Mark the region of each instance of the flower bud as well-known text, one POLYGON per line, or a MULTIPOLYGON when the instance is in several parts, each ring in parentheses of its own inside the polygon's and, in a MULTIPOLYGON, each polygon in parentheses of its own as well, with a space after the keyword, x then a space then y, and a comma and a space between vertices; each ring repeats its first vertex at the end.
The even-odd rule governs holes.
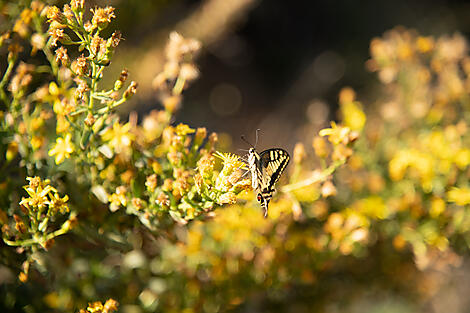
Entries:
POLYGON ((207 132, 206 128, 197 128, 194 139, 194 143, 192 144, 196 147, 200 147, 203 142, 206 136, 207 136, 207 132))
POLYGON ((84 121, 85 125, 89 127, 92 127, 96 120, 92 113, 90 111, 87 116, 85 120, 84 121))
POLYGON ((134 81, 131 82, 131 83, 125 92, 124 92, 123 97, 126 101, 127 100, 133 96, 136 93, 138 84, 134 81))
POLYGON ((67 19, 65 15, 61 12, 59 8, 55 6, 50 6, 47 12, 47 17, 50 24, 53 20, 54 21, 60 24, 66 25, 67 23, 67 19))
POLYGON ((8 145, 8 147, 6 153, 6 160, 9 162, 17 155, 18 151, 18 143, 14 141, 8 145))
POLYGON ((72 10, 79 12, 82 12, 84 8, 84 4, 85 0, 71 0, 71 2, 70 2, 72 10))
POLYGON ((325 139, 319 136, 315 136, 313 140, 312 145, 315 151, 315 153, 318 157, 323 158, 327 157, 328 155, 328 150, 327 145, 325 139))
POLYGON ((172 95, 174 96, 169 96, 165 98, 164 97, 163 104, 164 106, 166 111, 171 113, 172 114, 176 112, 180 108, 181 100, 181 96, 179 95, 172 95))
POLYGON ((303 144, 301 143, 297 143, 294 148, 294 162, 297 164, 301 163, 304 160, 306 156, 305 148, 303 144))
POLYGON ((336 187, 334 185, 331 181, 327 181, 322 185, 321 192, 322 196, 326 198, 330 196, 335 196, 337 193, 336 187))

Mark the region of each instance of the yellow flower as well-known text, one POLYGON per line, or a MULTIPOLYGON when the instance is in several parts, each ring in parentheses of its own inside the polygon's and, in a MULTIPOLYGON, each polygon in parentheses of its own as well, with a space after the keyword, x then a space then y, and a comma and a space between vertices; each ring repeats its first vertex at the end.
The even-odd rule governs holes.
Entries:
POLYGON ((50 201, 48 201, 49 206, 52 214, 59 212, 62 214, 69 212, 69 208, 67 203, 66 203, 69 199, 69 195, 65 195, 62 199, 58 193, 53 193, 55 194, 50 196, 50 201))
POLYGON ((113 212, 119 209, 120 205, 125 206, 127 205, 127 197, 126 199, 127 188, 124 186, 119 186, 118 188, 117 186, 115 193, 111 194, 108 199, 111 205, 110 208, 113 212))
POLYGON ((196 131, 188 126, 188 125, 180 123, 180 124, 176 126, 175 131, 178 136, 183 136, 188 134, 193 133, 196 131))
POLYGON ((462 170, 466 168, 470 163, 470 149, 464 148, 459 150, 452 156, 454 157, 454 161, 458 167, 458 168, 462 170))
POLYGON ((453 187, 452 189, 447 192, 447 199, 449 202, 453 202, 457 204, 458 205, 465 205, 470 203, 470 188, 466 187, 459 188, 457 187, 453 187))
POLYGON ((8 146, 6 153, 5 152, 6 159, 8 162, 12 160, 17 154, 18 152, 18 143, 14 141, 13 141, 9 143, 8 146))
POLYGON ((196 216, 196 211, 194 207, 188 207, 186 210, 186 214, 185 218, 188 220, 194 219, 197 215, 196 216))
POLYGON ((416 149, 407 149, 398 151, 389 162, 389 172, 392 180, 398 181, 404 178, 408 168, 412 169, 411 173, 418 177, 423 188, 429 190, 432 186, 431 182, 435 175, 435 161, 432 156, 416 149))
POLYGON ((58 115, 56 117, 57 122, 56 127, 56 133, 64 133, 68 131, 70 127, 70 124, 64 116, 58 115))
POLYGON ((103 309, 103 304, 99 301, 95 301, 97 302, 90 303, 88 304, 87 311, 91 312, 92 313, 101 313, 103 309))
POLYGON ((436 218, 437 217, 445 211, 446 207, 445 201, 443 199, 436 197, 434 197, 431 201, 431 207, 429 213, 432 218, 436 218))
POLYGON ((31 146, 34 150, 38 150, 42 146, 44 141, 44 137, 43 136, 39 136, 33 135, 30 141, 31 146))
POLYGON ((322 136, 328 136, 328 140, 335 145, 337 145, 341 143, 347 143, 349 139, 350 129, 349 127, 337 126, 335 122, 331 122, 331 128, 328 128, 320 130, 319 135, 322 136))
POLYGON ((115 300, 111 298, 105 302, 103 310, 104 313, 111 313, 115 311, 117 311, 117 307, 119 306, 119 303, 115 300))
POLYGON ((430 52, 433 48, 434 46, 434 42, 432 37, 421 37, 421 36, 417 38, 416 43, 417 48, 419 52, 424 53, 430 52))
POLYGON ((108 299, 103 306, 102 302, 98 301, 90 303, 88 303, 88 306, 86 310, 80 310, 80 312, 87 313, 111 313, 115 311, 117 311, 119 304, 116 300, 112 299, 108 299))
POLYGON ((158 179, 156 174, 149 175, 146 179, 145 185, 150 192, 152 192, 156 189, 157 185, 158 179))
POLYGON ((115 152, 120 153, 126 150, 131 144, 134 138, 133 134, 129 132, 131 127, 130 123, 123 124, 122 126, 119 122, 114 123, 112 128, 108 129, 102 136, 103 141, 108 141, 109 146, 115 150, 115 152))
POLYGON ((227 191, 233 186, 230 180, 230 176, 238 169, 246 169, 245 163, 241 161, 237 155, 229 153, 221 153, 217 151, 215 155, 223 161, 223 166, 222 170, 217 177, 216 182, 216 189, 220 191, 227 191))
POLYGON ((199 160, 197 163, 198 169, 199 172, 202 177, 206 178, 210 178, 213 174, 214 167, 215 163, 215 159, 212 154, 208 153, 209 154, 204 154, 199 160))
POLYGON ((49 85, 49 94, 52 96, 57 96, 61 93, 60 92, 59 88, 55 82, 51 82, 49 85))
POLYGON ((218 199, 218 203, 222 205, 223 204, 232 204, 236 203, 237 200, 236 195, 232 192, 228 192, 220 195, 218 199))
POLYGON ((315 136, 312 142, 312 145, 314 149, 316 155, 321 158, 326 158, 328 155, 328 150, 327 143, 324 138, 317 136, 315 136))
POLYGON ((362 130, 365 124, 366 120, 366 116, 361 107, 360 103, 355 101, 345 102, 341 104, 341 110, 343 118, 344 124, 348 127, 353 130, 360 131, 362 130))
POLYGON ((50 156, 54 156, 55 154, 55 163, 58 164, 62 163, 65 159, 69 158, 71 154, 74 150, 74 147, 71 141, 71 134, 67 134, 65 138, 57 138, 55 146, 50 150, 49 151, 48 155, 50 156))
POLYGON ((49 180, 41 181, 41 178, 36 176, 37 177, 29 177, 25 178, 29 181, 29 185, 23 186, 26 191, 30 197, 28 198, 23 198, 19 204, 25 206, 29 209, 40 209, 46 206, 49 202, 47 196, 51 191, 57 191, 53 187, 49 185, 49 180))
POLYGON ((360 212, 360 213, 375 219, 384 219, 388 217, 392 213, 389 208, 385 204, 383 199, 377 196, 369 196, 369 198, 361 199, 355 202, 353 206, 356 212, 360 212))
POLYGON ((214 154, 223 161, 223 165, 224 167, 222 171, 226 173, 227 175, 231 173, 235 168, 246 169, 246 165, 244 162, 240 161, 239 156, 236 155, 231 153, 222 153, 218 151, 214 154))

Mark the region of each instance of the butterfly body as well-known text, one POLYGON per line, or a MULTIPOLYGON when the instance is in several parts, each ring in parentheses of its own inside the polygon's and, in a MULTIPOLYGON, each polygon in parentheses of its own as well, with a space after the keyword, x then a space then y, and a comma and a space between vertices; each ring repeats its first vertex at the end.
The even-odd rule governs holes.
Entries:
POLYGON ((252 184, 252 188, 258 192, 257 198, 264 210, 264 216, 267 217, 268 205, 275 191, 274 186, 279 179, 281 175, 288 163, 290 158, 289 154, 285 150, 278 148, 269 149, 258 153, 254 148, 250 148, 248 155, 248 164, 251 174, 252 184))

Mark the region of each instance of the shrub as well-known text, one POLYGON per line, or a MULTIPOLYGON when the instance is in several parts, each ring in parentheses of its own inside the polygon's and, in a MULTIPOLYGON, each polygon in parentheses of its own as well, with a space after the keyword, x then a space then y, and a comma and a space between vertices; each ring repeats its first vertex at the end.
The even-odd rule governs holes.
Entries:
POLYGON ((0 167, 0 222, 2 226, 2 263, 5 274, 0 303, 5 310, 50 311, 113 312, 120 302, 125 311, 206 312, 251 309, 279 311, 315 308, 326 310, 348 304, 364 295, 360 290, 392 293, 410 306, 430 298, 436 290, 426 286, 432 281, 437 285, 441 276, 432 270, 458 265, 468 248, 470 226, 468 172, 470 153, 467 131, 469 63, 465 40, 460 36, 435 38, 419 36, 416 32, 397 28, 372 41, 368 68, 377 73, 383 86, 376 94, 376 103, 365 110, 352 89, 344 87, 339 96, 341 120, 294 147, 292 165, 270 206, 268 219, 263 218, 249 179, 244 177, 245 163, 235 154, 217 151, 217 134, 182 123, 174 125, 174 116, 180 107, 184 91, 199 75, 195 60, 201 43, 172 32, 166 50, 166 65, 153 82, 163 107, 144 116, 140 125, 134 113, 123 123, 115 112, 137 92, 137 82, 127 82, 130 73, 124 69, 111 86, 105 86, 103 78, 121 39, 121 33, 107 29, 116 13, 112 7, 92 8, 90 20, 83 0, 73 0, 61 9, 33 0, 30 5, 12 4, 9 30, 0 37, 0 44, 7 50, 6 67, 0 82, 1 116, 0 167))

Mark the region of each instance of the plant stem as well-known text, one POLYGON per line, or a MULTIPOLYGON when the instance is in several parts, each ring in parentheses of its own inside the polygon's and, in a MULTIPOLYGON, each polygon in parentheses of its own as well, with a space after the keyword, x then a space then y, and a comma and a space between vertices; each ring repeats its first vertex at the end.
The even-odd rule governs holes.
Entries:
POLYGON ((285 193, 298 189, 323 181, 334 172, 337 168, 345 163, 345 160, 337 160, 327 168, 321 172, 322 173, 316 174, 315 172, 308 178, 304 180, 298 182, 283 186, 280 190, 285 193))
POLYGON ((8 66, 0 82, 0 97, 3 102, 8 105, 9 103, 8 97, 7 96, 4 90, 4 87, 9 79, 10 75, 12 71, 16 60, 14 59, 16 58, 12 58, 8 63, 8 66))

